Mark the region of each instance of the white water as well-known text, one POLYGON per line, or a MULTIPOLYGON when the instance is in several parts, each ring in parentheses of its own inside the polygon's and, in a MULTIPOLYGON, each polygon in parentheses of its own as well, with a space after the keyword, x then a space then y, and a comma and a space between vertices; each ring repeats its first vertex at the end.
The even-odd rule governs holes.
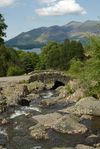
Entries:
POLYGON ((24 111, 19 110, 15 110, 15 111, 10 117, 10 119, 12 119, 24 114, 25 115, 26 115, 28 114, 24 111))
POLYGON ((10 119, 13 119, 19 116, 24 115, 28 115, 28 114, 30 111, 31 110, 39 112, 41 112, 40 108, 31 106, 29 107, 21 107, 21 109, 19 110, 15 110, 15 111, 12 115, 11 113, 10 119))
POLYGON ((43 147, 39 146, 36 146, 31 148, 29 149, 41 149, 43 147))
POLYGON ((39 112, 41 112, 41 109, 38 107, 28 106, 30 107, 21 107, 21 110, 23 110, 27 112, 27 111, 31 110, 39 112))
POLYGON ((2 134, 6 136, 7 136, 6 130, 2 128, 0 128, 0 134, 2 134))
POLYGON ((52 91, 48 91, 41 96, 45 99, 52 97, 54 93, 52 91))

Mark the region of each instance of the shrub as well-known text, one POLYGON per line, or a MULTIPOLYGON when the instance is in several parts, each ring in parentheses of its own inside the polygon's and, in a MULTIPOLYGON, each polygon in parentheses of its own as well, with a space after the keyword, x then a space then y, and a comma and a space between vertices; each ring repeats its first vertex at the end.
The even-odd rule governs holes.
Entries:
POLYGON ((11 66, 9 67, 7 72, 7 76, 16 76, 20 75, 24 73, 24 70, 18 66, 14 65, 16 66, 11 66))

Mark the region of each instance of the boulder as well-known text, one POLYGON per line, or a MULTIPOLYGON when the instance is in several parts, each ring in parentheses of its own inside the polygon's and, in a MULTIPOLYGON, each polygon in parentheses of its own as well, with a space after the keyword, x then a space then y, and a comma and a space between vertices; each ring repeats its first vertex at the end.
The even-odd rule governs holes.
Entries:
POLYGON ((88 136, 85 141, 88 145, 94 145, 100 142, 100 137, 96 135, 92 134, 93 135, 88 136))
POLYGON ((98 100, 92 97, 85 97, 87 98, 83 98, 79 101, 73 106, 66 109, 66 112, 71 113, 73 113, 79 115, 89 115, 96 116, 100 116, 100 100, 98 100))
POLYGON ((28 94, 26 98, 27 98, 28 101, 33 101, 39 98, 40 98, 39 94, 31 93, 29 94, 28 94))
POLYGON ((74 147, 54 147, 51 149, 74 149, 74 147))
POLYGON ((79 144, 74 148, 77 149, 96 149, 93 147, 81 144, 79 144))
POLYGON ((79 122, 78 118, 72 115, 66 114, 68 115, 65 115, 59 119, 57 120, 59 121, 55 121, 57 122, 53 125, 53 129, 58 132, 66 134, 82 134, 86 133, 88 129, 87 129, 85 125, 79 123, 79 122))
POLYGON ((30 128, 29 127, 30 133, 32 137, 33 138, 37 140, 44 140, 42 139, 46 140, 50 138, 49 137, 45 127, 42 125, 38 124, 34 126, 30 128))
POLYGON ((4 147, 0 145, 0 149, 8 149, 4 147))
POLYGON ((7 107, 6 97, 1 93, 0 94, 0 113, 6 111, 7 107))
POLYGON ((54 112, 56 113, 52 113, 43 115, 41 114, 42 115, 33 116, 33 120, 34 119, 40 124, 46 127, 47 128, 51 128, 57 121, 57 120, 61 118, 63 116, 61 114, 54 112))
POLYGON ((43 107, 46 108, 54 105, 57 104, 58 99, 55 97, 51 99, 45 99, 41 100, 39 105, 41 106, 39 107, 43 107))
POLYGON ((75 91, 75 92, 68 96, 66 99, 67 100, 75 102, 79 101, 79 99, 83 98, 85 95, 85 90, 81 88, 80 88, 76 90, 75 91))

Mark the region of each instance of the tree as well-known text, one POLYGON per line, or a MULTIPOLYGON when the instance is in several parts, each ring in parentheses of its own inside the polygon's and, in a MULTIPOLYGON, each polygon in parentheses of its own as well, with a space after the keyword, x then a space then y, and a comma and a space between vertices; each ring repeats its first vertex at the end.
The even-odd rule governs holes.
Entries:
POLYGON ((25 52, 22 51, 18 52, 19 54, 18 53, 22 67, 24 69, 25 73, 29 73, 30 72, 35 70, 33 69, 35 69, 37 64, 39 60, 39 58, 38 54, 37 54, 34 52, 25 52))
POLYGON ((4 32, 7 27, 6 23, 5 25, 5 20, 3 16, 2 15, 1 13, 0 15, 0 45, 4 43, 4 41, 3 37, 7 36, 6 35, 6 33, 4 32))

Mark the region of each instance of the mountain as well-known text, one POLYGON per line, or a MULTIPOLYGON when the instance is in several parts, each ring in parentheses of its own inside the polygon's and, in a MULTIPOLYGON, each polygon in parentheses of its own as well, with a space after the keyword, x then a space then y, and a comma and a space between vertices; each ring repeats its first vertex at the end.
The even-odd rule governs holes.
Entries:
POLYGON ((96 21, 88 20, 84 22, 79 22, 73 21, 69 22, 69 23, 62 26, 57 26, 57 25, 49 27, 42 27, 35 29, 32 30, 27 32, 24 32, 20 34, 14 38, 11 39, 6 42, 6 45, 12 47, 27 48, 31 48, 38 47, 38 48, 44 45, 49 41, 53 41, 62 42, 67 38, 70 39, 79 40, 83 42, 87 41, 85 36, 87 32, 93 33, 94 34, 98 34, 99 32, 99 26, 98 28, 99 21, 96 21))

